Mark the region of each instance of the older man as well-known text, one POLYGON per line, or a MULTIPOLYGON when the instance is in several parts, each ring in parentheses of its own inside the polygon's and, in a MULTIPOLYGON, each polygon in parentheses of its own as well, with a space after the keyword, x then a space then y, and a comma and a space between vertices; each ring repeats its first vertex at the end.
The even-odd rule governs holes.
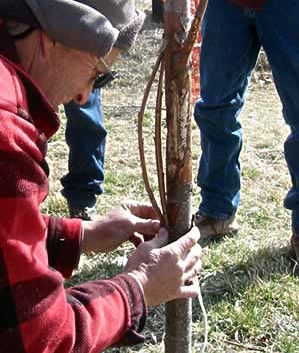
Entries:
POLYGON ((167 239, 167 233, 154 218, 153 208, 143 204, 133 203, 116 209, 94 221, 84 222, 79 219, 61 219, 40 214, 40 206, 48 192, 48 168, 45 158, 48 140, 59 128, 59 120, 56 111, 59 104, 73 100, 83 105, 88 98, 95 82, 99 82, 117 57, 121 49, 126 49, 133 41, 143 21, 143 14, 135 10, 134 0, 77 1, 67 0, 13 0, 0 0, 0 6, 0 179, 0 267, 1 271, 0 294, 1 301, 0 318, 0 352, 37 353, 98 352, 113 344, 142 342, 144 338, 140 334, 145 322, 147 305, 155 305, 176 298, 192 297, 198 293, 198 284, 195 280, 189 285, 200 269, 200 247, 196 245, 199 235, 194 229, 178 241, 161 248, 167 239), (123 273, 106 280, 96 280, 64 290, 63 277, 69 276, 77 265, 81 252, 97 251, 104 252, 114 249, 126 240, 136 241, 136 233, 143 235, 147 241, 140 245, 129 259, 123 273))

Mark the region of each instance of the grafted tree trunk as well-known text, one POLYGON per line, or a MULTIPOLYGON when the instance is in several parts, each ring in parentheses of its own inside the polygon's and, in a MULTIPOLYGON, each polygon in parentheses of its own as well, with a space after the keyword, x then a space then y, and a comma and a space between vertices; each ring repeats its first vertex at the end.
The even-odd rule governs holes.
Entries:
MULTIPOLYGON (((165 35, 167 43, 165 54, 165 90, 167 130, 166 163, 167 201, 167 212, 170 241, 176 240, 188 231, 191 225, 191 204, 192 182, 191 137, 191 124, 192 110, 190 88, 190 71, 188 63, 188 58, 181 49, 181 44, 186 39, 190 22, 190 0, 165 0, 165 35)), ((191 327, 192 317, 191 300, 184 300, 169 301, 166 305, 166 324, 165 353, 191 353, 191 327)))

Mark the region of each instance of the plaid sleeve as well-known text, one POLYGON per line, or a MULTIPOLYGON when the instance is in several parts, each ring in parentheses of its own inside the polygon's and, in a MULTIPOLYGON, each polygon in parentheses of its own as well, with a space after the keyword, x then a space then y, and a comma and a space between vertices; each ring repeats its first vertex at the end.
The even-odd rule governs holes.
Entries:
MULTIPOLYGON (((58 224, 56 219, 52 219, 47 223, 40 212, 40 205, 48 193, 47 177, 42 166, 44 146, 39 133, 33 125, 13 114, 2 110, 0 105, 0 245, 0 271, 1 275, 0 288, 0 352, 37 353, 97 353, 109 346, 126 339, 131 343, 143 341, 139 333, 144 325, 146 310, 141 290, 132 278, 122 275, 106 280, 93 281, 65 290, 61 273, 49 267, 46 247, 48 226, 56 222, 55 228, 58 224)), ((63 256, 72 258, 73 264, 79 239, 74 234, 78 234, 79 225, 75 223, 60 223, 61 227, 69 227, 68 232, 74 235, 64 253, 58 246, 56 264, 65 268, 69 266, 63 256)))
POLYGON ((66 279, 72 275, 73 270, 77 268, 80 258, 82 238, 82 221, 79 219, 66 219, 51 216, 51 217, 43 216, 47 224, 47 248, 49 260, 49 265, 59 271, 66 279))

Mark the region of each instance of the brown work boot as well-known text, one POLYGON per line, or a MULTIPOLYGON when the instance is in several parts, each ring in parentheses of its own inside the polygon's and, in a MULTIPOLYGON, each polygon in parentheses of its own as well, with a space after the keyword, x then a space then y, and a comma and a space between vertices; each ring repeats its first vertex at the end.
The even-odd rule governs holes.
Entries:
POLYGON ((201 240, 211 239, 211 238, 225 235, 229 233, 236 233, 238 230, 238 225, 234 215, 227 219, 217 219, 210 216, 200 214, 198 211, 195 215, 195 224, 199 229, 201 236, 201 240))
POLYGON ((291 238, 291 257, 299 263, 299 235, 297 234, 293 234, 291 238))

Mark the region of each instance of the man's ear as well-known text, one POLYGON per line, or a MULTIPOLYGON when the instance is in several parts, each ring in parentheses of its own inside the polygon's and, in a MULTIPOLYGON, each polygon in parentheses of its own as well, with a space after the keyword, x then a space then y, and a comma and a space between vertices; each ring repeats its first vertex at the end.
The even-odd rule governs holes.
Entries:
POLYGON ((48 59, 50 57, 54 47, 55 47, 56 43, 56 42, 49 38, 45 32, 44 31, 40 31, 40 43, 41 53, 44 58, 44 59, 48 59))

